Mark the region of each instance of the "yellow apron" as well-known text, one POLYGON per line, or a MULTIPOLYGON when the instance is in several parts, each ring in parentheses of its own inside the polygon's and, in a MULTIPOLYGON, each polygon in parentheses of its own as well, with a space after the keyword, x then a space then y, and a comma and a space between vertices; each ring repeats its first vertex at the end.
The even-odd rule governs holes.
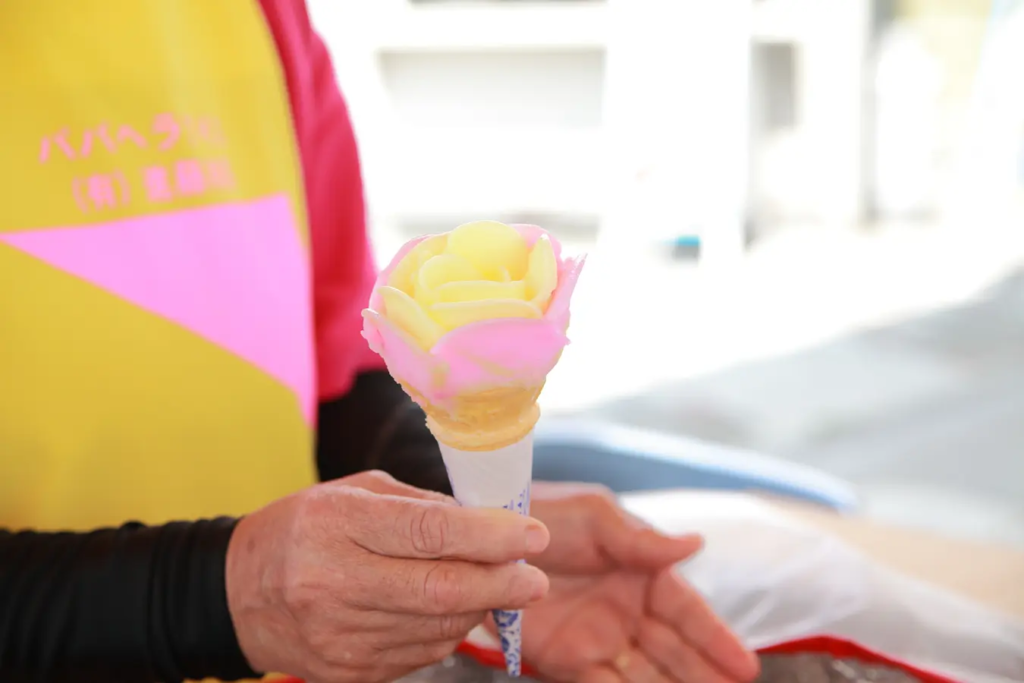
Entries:
POLYGON ((254 0, 7 0, 0 4, 0 527, 79 530, 137 520, 149 523, 244 513, 315 481, 311 426, 315 395, 307 224, 300 166, 283 74, 270 31, 254 0))

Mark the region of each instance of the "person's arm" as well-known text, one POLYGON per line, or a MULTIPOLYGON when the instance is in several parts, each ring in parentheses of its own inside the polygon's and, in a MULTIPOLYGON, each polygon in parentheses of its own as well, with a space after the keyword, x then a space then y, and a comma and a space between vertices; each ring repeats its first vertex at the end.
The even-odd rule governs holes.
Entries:
POLYGON ((115 529, 101 529, 86 533, 49 533, 0 531, 0 679, 6 683, 168 683, 212 677, 227 681, 255 677, 240 649, 229 612, 225 588, 225 557, 236 520, 223 518, 189 523, 179 522, 152 528, 134 523, 115 529))
POLYGON ((421 488, 451 495, 451 488, 436 440, 426 426, 424 413, 385 370, 360 373, 348 392, 339 398, 320 402, 317 447, 317 465, 322 480, 335 479, 371 469, 383 470, 400 481, 421 488))
POLYGON ((362 310, 367 305, 377 273, 368 238, 363 186, 357 145, 348 110, 340 92, 326 46, 311 26, 305 3, 260 0, 276 43, 286 79, 302 163, 312 246, 315 331, 319 409, 317 458, 322 479, 331 479, 374 468, 383 470, 405 483, 442 492, 451 492, 438 448, 425 425, 425 416, 385 371, 383 363, 362 338, 362 310))

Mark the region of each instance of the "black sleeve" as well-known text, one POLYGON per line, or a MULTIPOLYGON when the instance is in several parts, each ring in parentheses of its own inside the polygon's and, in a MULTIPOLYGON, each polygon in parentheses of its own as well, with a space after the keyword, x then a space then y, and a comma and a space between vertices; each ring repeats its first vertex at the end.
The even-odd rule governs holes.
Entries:
POLYGON ((347 394, 338 398, 322 402, 319 407, 317 449, 317 463, 321 479, 326 481, 373 469, 379 469, 410 485, 451 495, 451 488, 436 440, 426 427, 425 415, 385 370, 360 374, 347 394))
POLYGON ((256 677, 240 651, 228 608, 225 585, 225 558, 235 519, 218 519, 151 527, 133 523, 114 529, 102 529, 87 533, 49 533, 0 531, 0 681, 7 683, 168 683, 211 677, 227 680, 256 677))

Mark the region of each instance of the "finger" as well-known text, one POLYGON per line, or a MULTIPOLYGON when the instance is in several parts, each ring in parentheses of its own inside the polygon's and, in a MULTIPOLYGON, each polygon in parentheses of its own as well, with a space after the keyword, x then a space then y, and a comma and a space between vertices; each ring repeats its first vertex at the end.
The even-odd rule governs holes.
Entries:
POLYGON ((382 657, 389 666, 394 665, 406 670, 420 669, 439 662, 454 653, 460 644, 462 640, 451 640, 425 643, 412 643, 396 647, 390 647, 382 651, 382 657))
POLYGON ((680 537, 667 536, 652 528, 649 524, 633 515, 620 506, 615 496, 609 492, 593 492, 585 496, 591 533, 608 556, 619 565, 642 570, 656 570, 689 558, 701 549, 704 540, 698 535, 688 535, 680 537))
MULTIPOLYGON (((613 663, 614 668, 618 670, 623 679, 630 683, 672 683, 670 679, 663 675, 644 653, 637 649, 631 648, 619 656, 613 663)), ((700 683, 698 680, 693 683, 700 683)))
POLYGON ((732 679, 728 678, 703 658, 703 656, 668 626, 654 619, 644 619, 638 632, 637 641, 640 647, 661 670, 669 674, 670 680, 680 683, 732 683, 732 679))
POLYGON ((756 677, 759 667, 756 655, 746 649, 735 635, 715 614, 696 590, 675 573, 671 567, 658 574, 649 590, 647 611, 670 627, 677 635, 696 649, 701 656, 734 680, 747 681, 756 677))
POLYGON ((543 572, 525 563, 486 565, 450 560, 403 560, 377 558, 382 561, 362 565, 354 571, 363 573, 353 580, 354 589, 347 598, 354 606, 402 614, 433 616, 463 614, 496 609, 522 609, 547 594, 548 578, 543 572))
POLYGON ((374 611, 366 612, 360 623, 360 630, 366 633, 378 634, 381 642, 388 646, 399 646, 409 641, 410 635, 420 642, 441 642, 453 640, 461 641, 475 628, 484 622, 487 616, 486 610, 468 613, 431 616, 413 615, 374 611))
POLYGON ((507 510, 467 508, 430 501, 367 493, 365 503, 350 505, 346 511, 346 527, 351 540, 374 554, 397 558, 420 559, 453 558, 476 562, 497 563, 512 562, 543 551, 550 539, 547 528, 538 521, 507 510))
POLYGON ((399 481, 385 472, 378 470, 372 470, 350 477, 345 478, 344 483, 348 485, 354 485, 376 493, 384 494, 423 500, 428 500, 451 505, 458 505, 452 497, 439 493, 418 488, 399 481))
POLYGON ((551 528, 557 530, 559 541, 536 560, 537 565, 558 573, 591 573, 596 566, 632 569, 645 572, 653 571, 688 558, 701 548, 702 540, 697 536, 669 537, 659 533, 620 507, 612 492, 596 487, 565 497, 536 500, 535 515, 551 528))
POLYGON ((621 564, 636 569, 654 570, 686 560, 701 550, 704 538, 695 534, 676 537, 663 534, 610 501, 606 501, 602 509, 592 517, 594 532, 609 556, 621 564))
POLYGON ((609 544, 610 555, 620 560, 624 565, 641 570, 655 570, 687 560, 703 548, 703 538, 698 535, 688 535, 677 537, 667 536, 651 528, 645 528, 628 535, 624 534, 609 544))

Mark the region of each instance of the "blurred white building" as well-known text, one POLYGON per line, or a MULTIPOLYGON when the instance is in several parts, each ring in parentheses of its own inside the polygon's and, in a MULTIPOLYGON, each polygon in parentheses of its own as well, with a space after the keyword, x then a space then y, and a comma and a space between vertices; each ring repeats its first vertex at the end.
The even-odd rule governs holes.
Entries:
POLYGON ((340 80, 352 106, 365 157, 368 192, 375 225, 419 230, 483 216, 536 221, 562 229, 581 227, 621 245, 699 236, 704 258, 726 260, 742 251, 748 215, 767 205, 814 220, 850 225, 860 220, 863 206, 863 82, 871 3, 806 0, 598 0, 506 1, 312 0, 313 17, 334 54, 340 80), (765 69, 766 55, 782 55, 765 69), (796 113, 779 121, 779 109, 796 113))

